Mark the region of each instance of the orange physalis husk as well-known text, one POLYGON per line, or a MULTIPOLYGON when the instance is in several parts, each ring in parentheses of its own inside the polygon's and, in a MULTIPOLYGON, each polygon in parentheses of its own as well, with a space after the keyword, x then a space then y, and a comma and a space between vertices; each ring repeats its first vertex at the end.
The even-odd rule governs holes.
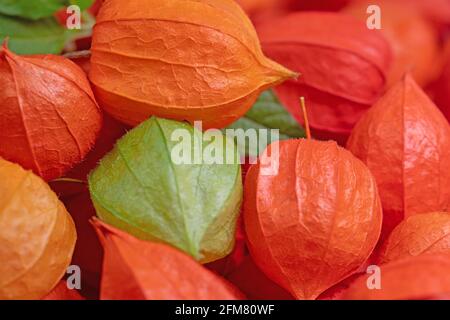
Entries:
POLYGON ((103 270, 101 284, 101 299, 112 300, 120 299, 147 300, 228 300, 243 298, 241 294, 230 284, 210 271, 182 252, 168 245, 140 240, 124 232, 114 228, 94 218, 92 222, 102 243, 104 250, 103 270))
MULTIPOLYGON (((358 18, 365 23, 369 17, 366 9, 371 5, 376 5, 380 7, 381 11, 381 31, 386 37, 391 45, 394 54, 394 58, 392 66, 388 76, 388 87, 394 84, 401 79, 405 72, 411 72, 413 76, 420 86, 424 86, 437 76, 439 64, 434 64, 438 60, 439 48, 439 37, 437 32, 431 23, 424 18, 416 4, 412 4, 410 0, 405 1, 383 0, 361 0, 355 1, 348 7, 343 10, 343 12, 358 18)), ((431 0, 422 0, 428 2, 431 0)))
POLYGON ((9 51, 5 43, 0 51, 0 106, 3 114, 0 120, 0 156, 8 160, 15 162, 37 174, 48 181, 61 176, 76 164, 82 161, 93 145, 101 126, 101 112, 95 101, 88 79, 82 70, 68 59, 60 56, 48 55, 19 56, 9 51))
POLYGON ((352 17, 337 13, 298 12, 258 25, 258 32, 264 52, 271 58, 302 74, 297 80, 289 80, 275 88, 278 97, 299 122, 304 122, 298 107, 298 96, 304 96, 310 102, 310 125, 316 138, 334 139, 344 143, 353 127, 362 115, 379 97, 386 83, 386 78, 391 59, 391 49, 388 42, 378 30, 368 30, 366 24, 352 17))
POLYGON ((203 128, 223 127, 231 123, 246 113, 262 91, 297 75, 265 57, 262 53, 257 35, 250 21, 238 4, 228 0, 187 1, 183 0, 108 0, 101 8, 93 34, 90 78, 100 105, 114 117, 129 125, 136 125, 153 115, 176 120, 203 121, 203 128))
POLYGON ((352 300, 396 300, 441 299, 450 293, 450 254, 429 254, 397 260, 380 266, 379 277, 380 275, 380 289, 376 289, 367 284, 376 283, 373 278, 376 274, 369 274, 362 276, 352 283, 348 290, 343 294, 343 299, 352 300))
POLYGON ((387 263, 391 261, 409 257, 421 255, 427 253, 434 253, 445 252, 450 253, 450 213, 444 212, 419 214, 409 217, 403 221, 395 228, 381 247, 379 255, 379 263, 387 263))
POLYGON ((365 165, 346 150, 340 147, 334 142, 323 142, 311 140, 287 140, 271 144, 260 159, 260 163, 251 167, 245 181, 244 217, 249 249, 254 261, 268 277, 287 290, 298 299, 315 299, 326 290, 355 272, 367 259, 375 247, 380 234, 382 219, 381 206, 375 180, 365 165), (272 159, 278 166, 278 172, 271 175, 262 164, 270 163, 265 156, 275 151, 279 143, 279 160, 272 159))
POLYGON ((387 92, 367 113, 355 127, 348 142, 347 148, 367 165, 376 178, 384 211, 383 229, 382 238, 384 239, 396 225, 406 217, 419 213, 441 211, 447 211, 450 207, 450 171, 448 167, 450 160, 450 125, 442 114, 411 77, 407 75, 387 92))
POLYGON ((49 294, 42 299, 43 300, 85 300, 79 293, 76 289, 68 289, 66 281, 62 280, 58 284, 49 294))
POLYGON ((64 275, 71 260, 76 240, 76 232, 74 223, 63 205, 45 182, 30 171, 26 171, 18 165, 0 158, 0 296, 0 300, 7 299, 40 299, 51 291, 64 275))

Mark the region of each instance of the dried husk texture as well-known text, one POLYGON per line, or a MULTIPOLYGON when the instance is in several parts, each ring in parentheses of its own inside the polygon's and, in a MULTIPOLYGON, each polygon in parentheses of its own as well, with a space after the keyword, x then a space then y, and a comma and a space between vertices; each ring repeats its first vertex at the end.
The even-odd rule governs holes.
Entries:
POLYGON ((18 56, 8 50, 5 44, 0 52, 0 105, 2 112, 0 120, 0 156, 6 159, 17 163, 48 181, 61 176, 76 164, 82 161, 94 144, 101 127, 101 111, 98 107, 86 76, 80 68, 64 57, 51 55, 18 56))
POLYGON ((367 285, 368 277, 373 275, 365 275, 356 280, 344 294, 343 299, 352 300, 406 300, 429 299, 440 299, 444 296, 447 296, 450 291, 450 255, 446 254, 427 254, 425 255, 408 258, 392 262, 381 266, 381 289, 369 289, 367 285))
POLYGON ((70 263, 76 240, 76 231, 72 219, 62 204, 44 181, 30 171, 26 171, 19 166, 0 158, 0 296, 0 300, 7 299, 40 299, 50 292, 61 279, 70 263))
POLYGON ((387 263, 391 261, 431 253, 437 253, 442 252, 450 253, 450 213, 444 212, 418 214, 410 217, 401 222, 392 232, 383 245, 380 251, 379 259, 379 263, 387 263))
POLYGON ((407 75, 384 95, 367 113, 356 126, 348 142, 347 148, 367 165, 376 178, 383 206, 384 215, 383 238, 403 219, 417 213, 447 211, 450 205, 450 171, 448 167, 450 160, 450 125, 439 110, 414 81, 411 76, 407 75))
POLYGON ((257 35, 250 21, 236 2, 225 0, 133 0, 127 1, 111 0, 102 5, 93 34, 92 52, 90 78, 93 83, 97 99, 104 109, 118 119, 130 125, 136 125, 152 115, 179 120, 202 120, 205 128, 226 126, 245 114, 263 90, 296 75, 294 73, 266 58, 262 53, 257 35))
POLYGON ((297 80, 289 80, 275 88, 277 95, 299 122, 304 122, 298 103, 298 97, 303 96, 308 100, 310 124, 315 137, 333 138, 341 141, 345 141, 354 125, 362 115, 379 97, 386 83, 386 77, 391 61, 391 49, 388 42, 378 30, 368 30, 365 23, 351 17, 336 13, 298 12, 258 25, 258 32, 264 52, 271 58, 302 74, 297 80))
POLYGON ((231 300, 238 299, 242 296, 229 284, 199 264, 189 256, 167 245, 139 240, 94 218, 93 223, 104 248, 104 257, 100 299, 107 300, 115 300, 119 299, 134 300, 231 300))
POLYGON ((245 184, 244 216, 249 248, 255 263, 274 281, 294 295, 297 299, 314 299, 324 291, 356 271, 366 260, 376 245, 381 229, 382 217, 381 206, 375 181, 364 164, 333 142, 323 142, 308 140, 280 141, 279 162, 279 171, 277 175, 262 175, 258 164, 250 168, 245 184))

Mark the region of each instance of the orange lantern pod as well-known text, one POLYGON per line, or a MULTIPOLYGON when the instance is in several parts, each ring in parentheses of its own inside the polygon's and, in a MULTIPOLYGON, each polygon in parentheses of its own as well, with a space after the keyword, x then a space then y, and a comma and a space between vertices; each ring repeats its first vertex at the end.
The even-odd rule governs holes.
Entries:
POLYGON ((0 106, 2 110, 2 116, 0 120, 0 156, 7 160, 13 161, 30 170, 48 181, 61 176, 78 163, 82 161, 94 144, 102 123, 101 112, 95 100, 86 76, 82 70, 67 58, 53 55, 45 55, 19 56, 9 51, 6 42, 0 52, 0 106))
POLYGON ((303 96, 310 102, 310 124, 315 138, 336 140, 344 144, 356 122, 380 96, 386 84, 386 79, 392 58, 391 49, 388 42, 379 30, 369 30, 363 22, 343 14, 331 12, 296 12, 258 25, 258 32, 264 52, 271 58, 300 73, 298 80, 289 80, 275 88, 275 92, 282 102, 299 122, 303 121, 298 105, 298 97, 303 96))
POLYGON ((119 120, 130 125, 136 125, 153 115, 181 121, 186 120, 192 122, 201 120, 205 129, 213 127, 221 128, 231 123, 246 113, 262 91, 297 75, 265 57, 262 53, 257 35, 250 21, 238 4, 228 0, 190 1, 180 0, 109 0, 101 7, 93 33, 90 77, 99 103, 106 111, 119 120))
POLYGON ((94 218, 92 222, 102 243, 104 250, 104 258, 101 285, 101 299, 112 300, 120 299, 151 300, 230 300, 243 298, 241 294, 230 284, 199 264, 192 258, 180 251, 165 244, 149 242, 138 239, 124 232, 114 228, 94 218))
POLYGON ((26 171, 19 166, 0 158, 0 296, 0 300, 7 299, 40 299, 50 292, 64 275, 71 260, 76 240, 76 232, 74 223, 63 205, 45 182, 30 171, 26 171))
POLYGON ((412 257, 428 253, 436 253, 445 252, 450 253, 450 213, 444 212, 419 214, 409 217, 401 222, 392 232, 381 247, 379 255, 379 263, 385 263, 409 257, 412 257))
POLYGON ((420 256, 407 258, 391 262, 380 267, 379 273, 380 287, 374 290, 369 284, 376 284, 375 277, 375 273, 362 276, 352 283, 347 291, 344 293, 342 298, 348 300, 395 300, 438 299, 447 298, 450 291, 450 254, 428 254, 420 256))
POLYGON ((310 140, 286 140, 271 144, 260 159, 260 163, 251 167, 245 180, 244 219, 250 253, 258 267, 271 279, 299 299, 315 299, 323 292, 355 272, 367 259, 375 247, 380 234, 382 219, 381 206, 375 180, 365 165, 344 149, 337 146, 336 142, 322 142, 310 140), (268 163, 267 154, 271 154, 279 147, 278 165, 278 172, 273 174, 263 171, 262 163, 268 163))
POLYGON ((439 211, 447 211, 450 207, 450 171, 447 166, 450 161, 450 125, 442 114, 416 83, 411 76, 407 75, 398 83, 394 86, 369 110, 355 127, 346 147, 368 166, 377 181, 384 212, 383 229, 383 239, 406 217, 419 213, 439 211))

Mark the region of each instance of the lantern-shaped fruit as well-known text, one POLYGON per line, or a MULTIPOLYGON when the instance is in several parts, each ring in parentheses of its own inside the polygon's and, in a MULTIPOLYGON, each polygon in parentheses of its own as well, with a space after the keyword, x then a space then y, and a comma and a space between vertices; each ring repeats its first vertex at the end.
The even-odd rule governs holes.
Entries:
POLYGON ((0 159, 0 295, 0 299, 41 299, 55 287, 65 273, 72 257, 76 239, 76 232, 73 220, 57 197, 43 180, 29 171, 25 171, 19 165, 0 159))
POLYGON ((364 164, 334 142, 322 142, 310 140, 291 140, 272 143, 260 159, 260 163, 250 168, 245 183, 244 218, 250 252, 255 262, 271 279, 290 292, 298 299, 313 299, 329 288, 353 273, 364 263, 374 249, 380 234, 382 219, 381 206, 375 180, 364 164), (265 158, 270 153, 278 172, 269 175, 266 165, 270 162, 265 158), (277 153, 275 149, 279 149, 279 160, 272 156, 277 153))
POLYGON ((94 144, 102 123, 101 112, 97 105, 85 73, 76 65, 68 59, 60 56, 48 55, 19 56, 9 51, 6 45, 0 51, 0 106, 2 115, 0 119, 0 156, 7 160, 15 162, 37 174, 48 181, 61 176, 78 163, 82 161, 94 144))
POLYGON ((262 53, 257 35, 250 21, 238 4, 228 0, 190 1, 180 0, 111 0, 104 3, 97 18, 97 23, 93 32, 92 54, 90 76, 99 104, 114 117, 130 125, 136 125, 153 115, 182 121, 187 120, 192 123, 197 120, 202 120, 204 128, 223 127, 233 122, 247 112, 263 90, 296 75, 265 57, 262 53))

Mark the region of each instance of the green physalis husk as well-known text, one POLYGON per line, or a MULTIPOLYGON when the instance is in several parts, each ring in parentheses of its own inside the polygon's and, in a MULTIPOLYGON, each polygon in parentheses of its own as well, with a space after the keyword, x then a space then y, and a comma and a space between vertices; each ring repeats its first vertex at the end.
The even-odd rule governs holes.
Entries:
POLYGON ((99 218, 108 223, 145 240, 160 241, 170 244, 184 251, 203 263, 209 262, 222 258, 230 253, 234 245, 236 222, 239 214, 243 191, 238 151, 233 140, 216 130, 211 134, 205 134, 186 123, 163 119, 153 117, 132 130, 119 140, 113 150, 101 160, 100 165, 89 175, 89 189, 99 218), (212 163, 211 157, 201 157, 210 153, 217 161, 225 164, 212 163), (179 163, 182 156, 186 156, 185 163, 179 163))

